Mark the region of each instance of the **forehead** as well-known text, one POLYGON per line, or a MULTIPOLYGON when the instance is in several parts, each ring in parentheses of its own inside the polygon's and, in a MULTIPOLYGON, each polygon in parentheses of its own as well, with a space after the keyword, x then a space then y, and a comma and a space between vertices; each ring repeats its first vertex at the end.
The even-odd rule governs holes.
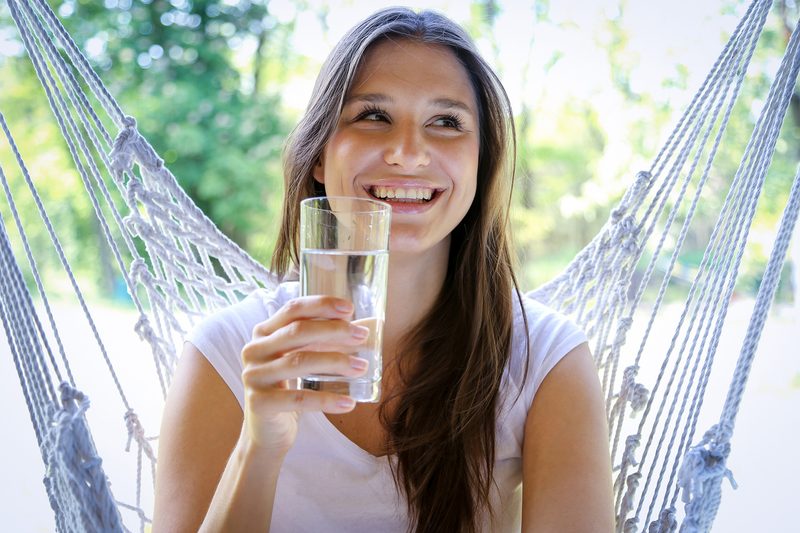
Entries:
POLYGON ((380 85, 389 90, 394 83, 399 88, 412 88, 422 93, 434 93, 438 96, 459 97, 474 106, 476 102, 474 89, 467 70, 450 48, 444 45, 427 43, 406 39, 393 40, 386 39, 371 46, 367 51, 358 69, 349 93, 357 93, 380 85))

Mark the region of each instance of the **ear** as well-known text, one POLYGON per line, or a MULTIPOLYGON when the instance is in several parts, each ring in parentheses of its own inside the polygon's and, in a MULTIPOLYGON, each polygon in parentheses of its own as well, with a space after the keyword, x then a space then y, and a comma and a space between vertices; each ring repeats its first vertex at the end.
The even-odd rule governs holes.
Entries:
POLYGON ((325 156, 321 154, 314 166, 312 174, 314 179, 319 183, 324 184, 324 162, 323 157, 325 156))

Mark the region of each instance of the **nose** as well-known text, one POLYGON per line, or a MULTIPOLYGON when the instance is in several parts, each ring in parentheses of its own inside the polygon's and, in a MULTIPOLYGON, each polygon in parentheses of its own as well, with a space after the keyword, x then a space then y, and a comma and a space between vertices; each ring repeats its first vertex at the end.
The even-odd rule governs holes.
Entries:
POLYGON ((424 132, 414 125, 405 125, 397 124, 390 134, 384 154, 384 160, 388 165, 401 167, 405 170, 412 170, 426 166, 430 163, 430 154, 428 145, 424 137, 424 132))

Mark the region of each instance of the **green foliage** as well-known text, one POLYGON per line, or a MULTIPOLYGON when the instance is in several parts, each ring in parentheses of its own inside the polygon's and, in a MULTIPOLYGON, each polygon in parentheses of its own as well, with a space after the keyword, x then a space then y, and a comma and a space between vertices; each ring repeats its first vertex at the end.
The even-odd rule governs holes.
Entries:
MULTIPOLYGON (((292 78, 312 78, 318 65, 291 49, 295 21, 275 17, 269 0, 52 0, 53 7, 127 114, 137 118, 139 127, 195 202, 220 228, 261 261, 268 262, 279 217, 282 185, 280 152, 296 116, 283 109, 282 94, 292 78)), ((524 287, 531 288, 553 277, 597 232, 637 171, 648 167, 678 113, 675 95, 691 93, 687 65, 663 66, 660 91, 643 90, 636 82, 636 69, 649 60, 632 42, 623 21, 629 3, 623 2, 605 21, 595 42, 609 64, 605 84, 612 93, 565 98, 545 81, 568 61, 568 43, 541 42, 543 36, 572 25, 552 19, 557 3, 530 2, 530 33, 521 36, 523 64, 501 64, 497 25, 510 4, 491 0, 474 0, 465 25, 479 43, 488 43, 488 56, 504 79, 522 70, 523 93, 528 95, 516 108, 518 143, 512 225, 522 264, 521 276, 524 287), (614 101, 624 112, 611 117, 603 102, 614 101), (535 59, 543 43, 546 57, 535 59)), ((110 292, 113 281, 92 208, 30 64, 18 47, 0 55, 0 108, 12 126, 73 265, 86 276, 101 281, 98 291, 110 292)), ((775 8, 753 60, 751 78, 734 110, 694 225, 688 237, 685 259, 700 254, 736 168, 786 40, 785 23, 797 15, 775 8)), ((780 138, 753 229, 758 249, 745 261, 740 289, 751 292, 759 281, 769 248, 760 235, 776 225, 784 205, 800 152, 800 98, 795 98, 780 138)), ((36 208, 8 151, 0 149, 0 158, 26 220, 37 221, 36 208)), ((294 3, 296 17, 310 13, 326 27, 335 6, 294 3)), ((48 250, 50 238, 37 222, 27 226, 34 249, 48 250)), ((0 5, 0 43, 14 44, 6 5, 0 5)), ((39 267, 57 273, 57 260, 51 254, 39 267)), ((0 202, 0 213, 8 223, 10 213, 4 202, 0 202)), ((720 6, 722 12, 735 10, 737 1, 720 6)))
MULTIPOLYGON (((136 117, 138 127, 196 203, 225 233, 263 259, 269 256, 273 231, 279 215, 282 180, 280 153, 290 125, 281 115, 279 92, 262 71, 291 63, 291 52, 285 44, 292 25, 281 25, 268 13, 266 1, 240 2, 189 0, 109 0, 98 2, 65 0, 54 5, 68 32, 81 47, 126 114, 136 117)), ((100 234, 87 198, 27 57, 9 57, 1 66, 3 79, 13 81, 3 84, 2 107, 11 125, 27 124, 31 127, 14 131, 74 266, 99 281, 112 266, 98 263, 96 255, 80 252, 102 246, 100 234)), ((31 197, 20 194, 23 184, 20 176, 10 176, 26 221, 36 217, 31 197)), ((29 230, 35 250, 48 250, 49 237, 35 226, 29 230)), ((12 25, 7 12, 0 12, 0 27, 12 25)), ((56 264, 48 259, 41 266, 46 273, 56 264)), ((14 168, 8 158, 2 160, 3 168, 14 168)), ((114 280, 105 279, 106 290, 114 280)), ((106 123, 113 136, 116 130, 106 123)))

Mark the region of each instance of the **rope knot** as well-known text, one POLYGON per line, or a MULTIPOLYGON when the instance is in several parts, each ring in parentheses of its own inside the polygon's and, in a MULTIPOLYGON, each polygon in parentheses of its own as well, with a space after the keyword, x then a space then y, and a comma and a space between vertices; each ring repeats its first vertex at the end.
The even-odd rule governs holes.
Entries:
POLYGON ((635 381, 639 367, 635 365, 625 368, 623 375, 623 379, 620 391, 619 398, 623 401, 627 401, 631 404, 632 414, 638 413, 646 406, 649 399, 649 390, 643 385, 635 381))
POLYGON ((155 462, 155 455, 145 435, 144 429, 136 413, 131 409, 129 409, 124 416, 128 433, 128 440, 126 446, 125 451, 129 453, 132 442, 135 440, 138 445, 151 461, 155 462))
POLYGON ((662 510, 658 519, 650 523, 648 530, 648 533, 671 533, 677 530, 678 523, 675 515, 676 512, 674 507, 669 507, 662 510))
POLYGON ((156 153, 152 147, 141 135, 136 127, 136 121, 131 117, 125 117, 123 121, 124 127, 119 133, 114 141, 110 156, 112 170, 115 174, 120 175, 125 172, 131 172, 135 158, 139 162, 140 166, 150 171, 159 171, 163 166, 163 161, 156 153))
POLYGON ((118 175, 131 171, 133 164, 133 154, 131 145, 134 141, 137 134, 134 124, 132 128, 127 126, 121 130, 115 139, 109 156, 111 163, 111 168, 114 173, 118 175))
POLYGON ((633 189, 638 192, 642 189, 649 185, 652 179, 652 175, 650 171, 638 171, 636 174, 633 189))
POLYGON ((623 533, 638 533, 638 517, 631 517, 633 518, 626 519, 623 525, 623 533))
POLYGON ((626 239, 622 246, 623 250, 625 251, 626 255, 631 256, 637 254, 639 250, 639 246, 637 241, 635 237, 631 236, 630 238, 626 239))
POLYGON ((639 465, 636 459, 634 454, 636 450, 640 444, 640 434, 635 434, 627 437, 625 443, 625 448, 623 454, 622 460, 623 464, 629 464, 633 466, 639 465))
POLYGON ((142 314, 137 321, 134 327, 134 331, 136 332, 140 339, 151 342, 155 336, 151 326, 148 318, 143 314, 142 314))
POLYGON ((144 431, 138 418, 138 417, 132 409, 130 409, 125 413, 124 417, 128 434, 128 439, 125 450, 129 453, 131 444, 134 437, 138 441, 144 439, 144 431))
POLYGON ((628 398, 632 409, 632 414, 638 413, 640 411, 646 406, 649 400, 649 390, 643 385, 639 383, 636 383, 628 398))
POLYGON ((634 383, 635 379, 638 374, 639 366, 637 365, 632 365, 625 368, 623 372, 623 389, 630 383, 634 383))
POLYGON ((72 387, 68 382, 64 381, 59 384, 60 397, 63 404, 64 403, 74 400, 80 401, 84 398, 84 394, 79 390, 73 387, 72 387))
POLYGON ((135 200, 144 196, 142 193, 145 189, 144 184, 139 179, 134 177, 128 181, 126 185, 129 199, 135 200))
POLYGON ((84 393, 71 385, 68 382, 64 381, 59 384, 60 398, 63 407, 73 413, 77 408, 79 414, 87 410, 89 406, 89 399, 84 393))
POLYGON ((624 235, 629 235, 634 236, 638 234, 638 230, 637 225, 635 219, 632 215, 628 215, 621 219, 619 224, 620 228, 620 232, 624 235))
POLYGON ((625 517, 633 508, 633 501, 639 486, 640 479, 643 475, 637 472, 626 477, 626 492, 621 501, 620 508, 620 516, 625 517))
MULTIPOLYGON (((617 333, 619 335, 624 335, 630 328, 633 322, 633 319, 629 317, 625 317, 618 320, 618 324, 617 333)), ((637 372, 639 367, 636 367, 637 372)), ((628 368, 633 368, 632 366, 628 368)))
POLYGON ((134 281, 140 283, 144 280, 150 278, 150 272, 145 261, 140 257, 131 262, 129 273, 130 278, 134 281))
POLYGON ((689 504, 696 502, 695 508, 702 507, 703 500, 712 491, 717 490, 723 478, 727 478, 734 489, 737 485, 730 470, 726 466, 726 461, 730 451, 730 429, 722 426, 715 425, 705 433, 703 439, 686 453, 683 464, 679 472, 678 483, 683 492, 682 497, 684 503, 689 504))

